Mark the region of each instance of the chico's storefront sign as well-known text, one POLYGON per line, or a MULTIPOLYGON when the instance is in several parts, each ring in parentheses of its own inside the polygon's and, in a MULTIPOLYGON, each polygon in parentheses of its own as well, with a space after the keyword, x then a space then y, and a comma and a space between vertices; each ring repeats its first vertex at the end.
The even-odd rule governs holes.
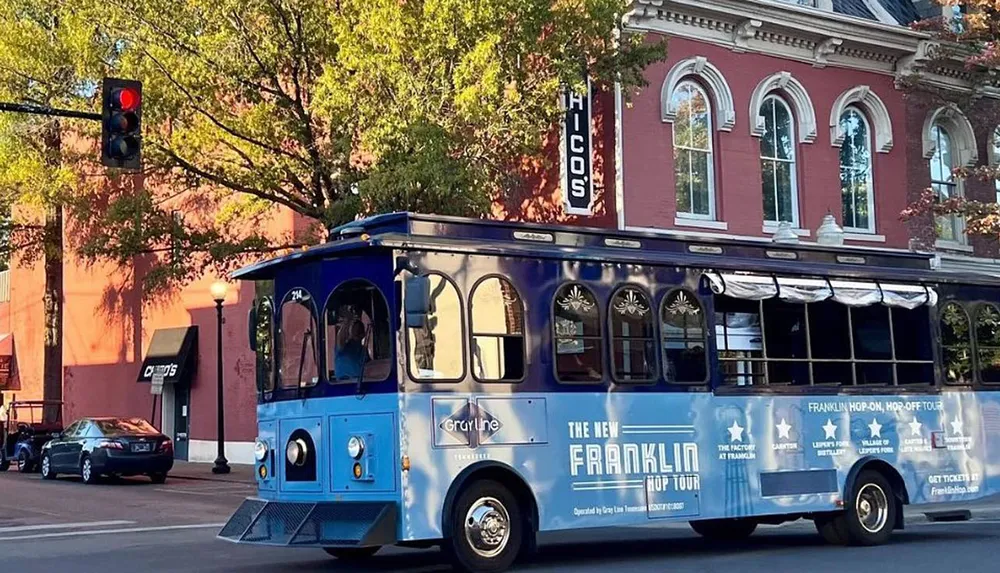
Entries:
POLYGON ((588 78, 585 93, 579 93, 569 88, 564 92, 563 99, 565 114, 562 130, 562 143, 561 147, 563 188, 568 213, 575 214, 590 215, 593 201, 592 152, 591 117, 591 85, 588 78))

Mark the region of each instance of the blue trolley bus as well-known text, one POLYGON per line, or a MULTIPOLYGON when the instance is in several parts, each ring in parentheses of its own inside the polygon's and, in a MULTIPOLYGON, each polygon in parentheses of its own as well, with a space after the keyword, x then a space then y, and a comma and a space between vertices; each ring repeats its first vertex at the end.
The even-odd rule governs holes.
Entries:
POLYGON ((936 271, 927 255, 845 247, 671 237, 654 234, 496 222, 398 213, 368 218, 332 230, 329 243, 241 269, 234 276, 256 283, 249 339, 258 356, 259 436, 254 446, 259 493, 242 504, 218 535, 242 543, 321 548, 338 558, 363 559, 387 545, 441 546, 461 571, 501 571, 534 548, 537 532, 684 521, 708 538, 735 539, 749 536, 758 525, 810 518, 829 543, 878 545, 903 525, 903 507, 963 508, 998 491, 1000 474, 1000 289, 985 278, 936 271))

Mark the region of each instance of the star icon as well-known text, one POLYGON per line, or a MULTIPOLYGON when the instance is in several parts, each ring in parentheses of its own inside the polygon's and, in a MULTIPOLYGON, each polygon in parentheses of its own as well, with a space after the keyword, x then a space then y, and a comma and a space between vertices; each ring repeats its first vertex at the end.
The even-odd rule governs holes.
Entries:
POLYGON ((882 425, 878 423, 877 419, 873 417, 872 423, 867 425, 869 426, 871 437, 872 438, 878 437, 881 438, 881 433, 882 425))
POLYGON ((743 442, 743 436, 744 428, 739 425, 738 421, 734 421, 732 426, 727 429, 730 435, 730 442, 743 442))
POLYGON ((835 439, 836 437, 837 425, 833 424, 831 419, 828 419, 826 424, 822 426, 825 433, 825 439, 835 439))
POLYGON ((780 438, 790 439, 790 431, 793 427, 787 423, 783 417, 778 425, 777 423, 776 427, 778 431, 779 437, 780 438))
POLYGON ((964 422, 957 418, 950 423, 950 424, 954 433, 958 435, 964 435, 963 423, 964 422))
POLYGON ((911 436, 919 436, 922 425, 915 417, 908 424, 911 430, 911 436))

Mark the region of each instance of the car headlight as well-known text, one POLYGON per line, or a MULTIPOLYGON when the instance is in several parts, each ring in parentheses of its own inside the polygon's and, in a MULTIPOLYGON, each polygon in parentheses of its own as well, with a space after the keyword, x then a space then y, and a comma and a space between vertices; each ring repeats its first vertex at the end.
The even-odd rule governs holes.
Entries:
POLYGON ((289 463, 296 466, 301 466, 305 465, 308 455, 308 447, 305 441, 301 437, 288 442, 286 449, 286 457, 289 463))
POLYGON ((358 436, 352 436, 349 440, 347 446, 347 451, 350 457, 354 459, 359 459, 363 453, 365 447, 364 440, 358 436))
POLYGON ((267 443, 258 438, 254 442, 254 453, 255 459, 259 462, 263 462, 268 454, 268 448, 267 443))

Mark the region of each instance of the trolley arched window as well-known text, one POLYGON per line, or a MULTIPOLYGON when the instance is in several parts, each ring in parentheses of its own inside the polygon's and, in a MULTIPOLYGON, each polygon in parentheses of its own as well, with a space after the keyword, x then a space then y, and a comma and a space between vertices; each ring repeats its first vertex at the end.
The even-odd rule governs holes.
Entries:
POLYGON ((978 357, 978 369, 980 381, 989 384, 995 384, 1000 383, 1000 310, 992 304, 985 304, 978 309, 976 316, 976 341, 978 357))
POLYGON ((253 331, 256 353, 256 374, 258 391, 269 392, 274 390, 273 364, 274 358, 274 303, 271 296, 262 296, 256 301, 254 314, 253 331))
POLYGON ((942 358, 946 383, 963 384, 971 382, 972 364, 971 335, 969 317, 961 305, 953 302, 943 306, 940 317, 940 325, 943 354, 942 358))
POLYGON ((697 297, 690 291, 683 289, 676 289, 664 297, 661 308, 661 329, 664 373, 666 381, 676 383, 704 383, 707 379, 707 364, 705 314, 697 297))
POLYGON ((658 372, 656 356, 656 340, 654 320, 654 312, 651 308, 648 296, 641 289, 631 286, 627 286, 618 290, 612 298, 609 305, 612 373, 614 381, 622 383, 648 382, 655 380, 658 372))
POLYGON ((510 282, 500 277, 489 277, 478 283, 472 292, 470 306, 472 342, 472 371, 477 380, 489 382, 516 382, 523 379, 525 370, 524 307, 518 292, 510 282))
POLYGON ((282 302, 278 335, 279 349, 279 383, 282 388, 308 387, 317 384, 319 379, 318 346, 317 338, 318 328, 316 307, 309 292, 302 288, 295 288, 288 293, 282 302))
POLYGON ((560 288, 554 300, 554 318, 553 322, 555 349, 555 366, 557 378, 560 382, 573 383, 600 383, 603 379, 602 340, 602 329, 598 302, 592 291, 581 284, 571 283, 560 288))
POLYGON ((382 381, 387 378, 391 369, 392 347, 392 334, 387 303, 381 291, 369 281, 351 280, 337 287, 329 297, 324 313, 325 323, 326 366, 330 383, 357 381, 364 370, 364 381, 382 381))
POLYGON ((408 325, 407 332, 409 352, 409 371, 412 378, 427 382, 460 380, 464 375, 464 340, 461 300, 456 286, 447 278, 440 274, 428 274, 430 311, 423 322, 422 326, 408 325))

